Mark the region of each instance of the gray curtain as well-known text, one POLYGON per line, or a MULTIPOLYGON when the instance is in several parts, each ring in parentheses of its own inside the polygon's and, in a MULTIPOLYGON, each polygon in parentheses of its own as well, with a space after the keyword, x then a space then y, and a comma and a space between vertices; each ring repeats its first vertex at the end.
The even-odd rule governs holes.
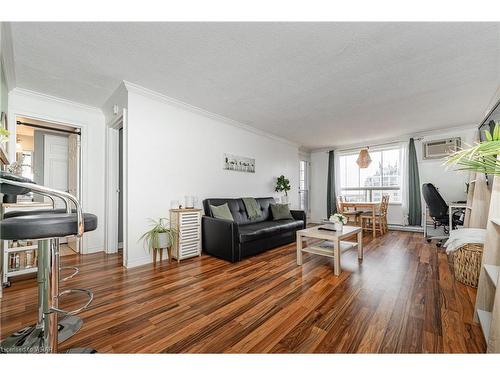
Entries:
POLYGON ((408 205, 409 211, 409 218, 408 216, 409 225, 417 226, 421 226, 421 216, 422 212, 421 207, 421 195, 419 174, 417 157, 415 148, 414 139, 410 137, 409 144, 408 170, 409 176, 409 187, 408 185, 409 199, 408 205))
POLYGON ((336 201, 335 180, 334 153, 334 150, 330 150, 328 157, 328 164, 327 197, 327 218, 329 218, 331 214, 336 213, 337 211, 336 201))

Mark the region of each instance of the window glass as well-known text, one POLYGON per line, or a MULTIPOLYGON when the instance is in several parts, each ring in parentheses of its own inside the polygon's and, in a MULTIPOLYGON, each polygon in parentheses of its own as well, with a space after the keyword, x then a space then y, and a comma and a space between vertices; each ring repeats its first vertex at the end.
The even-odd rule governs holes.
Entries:
POLYGON ((400 164, 401 152, 401 147, 395 147, 393 148, 378 150, 369 150, 372 161, 368 168, 361 169, 356 163, 359 153, 358 151, 348 154, 339 156, 340 178, 341 193, 347 201, 380 201, 383 194, 390 194, 390 202, 401 202, 401 194, 400 190, 401 182, 401 168, 400 164))

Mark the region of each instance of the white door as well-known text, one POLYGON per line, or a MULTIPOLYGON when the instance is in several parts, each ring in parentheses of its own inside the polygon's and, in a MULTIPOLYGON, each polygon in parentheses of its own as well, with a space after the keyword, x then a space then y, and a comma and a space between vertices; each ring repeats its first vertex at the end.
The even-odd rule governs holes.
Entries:
MULTIPOLYGON (((67 192, 68 190, 68 136, 48 135, 44 135, 44 185, 51 188, 67 192)), ((64 203, 59 199, 55 199, 56 208, 65 208, 64 203)))
POLYGON ((306 213, 307 217, 309 217, 310 210, 309 205, 309 167, 310 163, 305 160, 300 160, 299 165, 299 209, 304 210, 306 213))

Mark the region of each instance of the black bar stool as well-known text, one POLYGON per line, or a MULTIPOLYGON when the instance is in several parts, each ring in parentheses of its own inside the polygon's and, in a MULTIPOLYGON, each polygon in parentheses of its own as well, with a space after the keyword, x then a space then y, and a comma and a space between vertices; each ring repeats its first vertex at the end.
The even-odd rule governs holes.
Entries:
MULTIPOLYGON (((90 214, 84 214, 76 198, 67 193, 37 185, 17 179, 2 173, 0 177, 0 182, 3 193, 14 194, 25 194, 30 191, 54 196, 73 203, 76 207, 75 212, 62 212, 38 213, 32 212, 27 215, 22 215, 6 218, 0 222, 0 231, 2 240, 38 240, 38 272, 37 276, 38 288, 38 321, 36 326, 27 328, 17 332, 12 336, 4 340, 0 345, 0 350, 6 352, 43 352, 56 353, 58 349, 58 334, 59 330, 58 313, 67 316, 74 316, 88 307, 94 298, 90 290, 78 288, 59 292, 60 273, 59 256, 59 238, 74 235, 81 237, 84 232, 95 230, 97 226, 97 216, 90 214), (87 302, 81 307, 73 311, 60 310, 58 301, 61 296, 74 292, 83 293, 88 296, 87 302)), ((92 352, 91 349, 83 348, 72 352, 92 352)))

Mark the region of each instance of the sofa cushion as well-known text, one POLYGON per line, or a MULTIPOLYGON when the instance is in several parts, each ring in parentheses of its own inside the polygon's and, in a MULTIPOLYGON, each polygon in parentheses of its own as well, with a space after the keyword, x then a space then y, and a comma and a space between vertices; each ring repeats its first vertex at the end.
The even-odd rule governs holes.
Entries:
POLYGON ((274 221, 279 220, 289 219, 293 219, 293 217, 291 214, 288 204, 270 204, 271 211, 272 213, 272 217, 274 221))
POLYGON ((278 233, 292 231, 303 229, 304 223, 302 220, 281 220, 279 221, 273 221, 261 222, 244 225, 239 226, 239 238, 241 243, 248 242, 264 238, 272 237, 278 233))
POLYGON ((219 206, 227 203, 230 211, 234 220, 238 224, 247 224, 261 222, 271 220, 270 204, 275 202, 274 198, 270 197, 256 199, 261 211, 261 215, 257 218, 253 220, 250 220, 247 214, 245 206, 241 198, 211 198, 203 200, 203 205, 206 216, 214 217, 209 205, 219 206))
POLYGON ((234 221, 233 217, 231 213, 227 204, 228 203, 224 203, 223 205, 218 206, 210 205, 210 208, 212 213, 215 218, 227 220, 234 221))

